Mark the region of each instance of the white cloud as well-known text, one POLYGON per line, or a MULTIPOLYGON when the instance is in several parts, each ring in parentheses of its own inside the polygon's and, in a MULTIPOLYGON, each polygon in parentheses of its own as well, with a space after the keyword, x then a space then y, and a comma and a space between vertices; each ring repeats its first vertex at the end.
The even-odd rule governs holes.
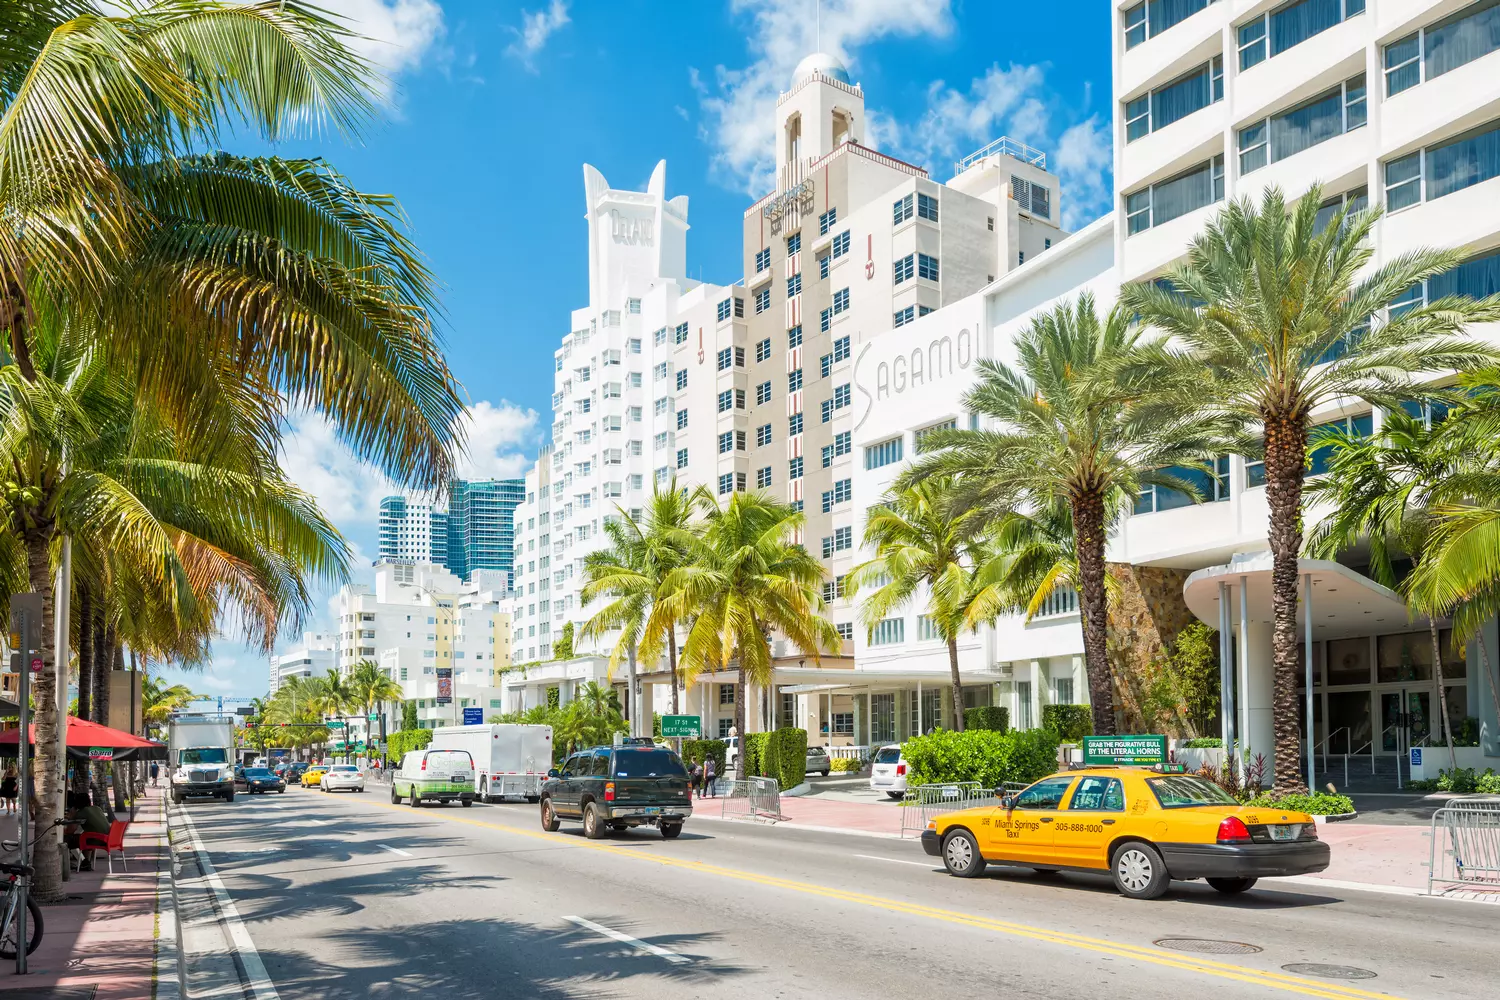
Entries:
POLYGON ((436 0, 318 0, 318 6, 345 19, 346 26, 360 37, 350 40, 353 48, 391 76, 418 65, 445 32, 443 11, 436 0))
POLYGON ((517 41, 506 49, 506 54, 518 59, 530 72, 536 72, 534 58, 543 48, 553 33, 570 23, 566 0, 553 0, 548 8, 534 12, 522 11, 522 24, 520 28, 510 28, 517 36, 517 41))
POLYGON ((480 479, 517 477, 523 475, 532 462, 523 449, 534 440, 539 419, 537 412, 503 400, 497 405, 483 400, 471 409, 467 430, 467 458, 460 462, 458 473, 461 478, 480 479))
POLYGON ((743 68, 715 67, 711 87, 695 69, 691 77, 707 120, 702 134, 713 150, 713 166, 725 181, 755 197, 765 193, 774 184, 774 155, 775 103, 780 92, 789 86, 793 69, 804 56, 819 49, 837 56, 854 70, 854 49, 884 37, 946 36, 953 27, 949 0, 913 3, 908 0, 826 0, 819 6, 804 0, 732 0, 731 11, 752 16, 754 27, 747 40, 753 62, 743 68))
POLYGON ((1112 139, 1109 124, 1095 115, 1064 130, 1057 143, 1051 166, 1061 179, 1064 204, 1064 226, 1075 229, 1108 212, 1112 202, 1112 139))

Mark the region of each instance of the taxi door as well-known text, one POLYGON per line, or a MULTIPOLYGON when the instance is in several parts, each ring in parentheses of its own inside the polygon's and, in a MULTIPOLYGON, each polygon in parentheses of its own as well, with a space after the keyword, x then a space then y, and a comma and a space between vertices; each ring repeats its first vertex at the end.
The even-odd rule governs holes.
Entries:
POLYGON ((1119 821, 1124 817, 1126 808, 1123 784, 1119 778, 1103 776, 1085 776, 1079 778, 1065 809, 1058 813, 1054 826, 1053 854, 1059 864, 1105 870, 1110 866, 1107 854, 1109 843, 1120 831, 1119 821))
POLYGON ((1055 826, 1059 808, 1074 780, 1071 776, 1059 775, 1038 781, 1016 795, 1013 806, 996 808, 992 819, 987 842, 981 846, 986 859, 997 861, 1012 861, 1024 864, 1045 863, 1051 856, 1055 826))

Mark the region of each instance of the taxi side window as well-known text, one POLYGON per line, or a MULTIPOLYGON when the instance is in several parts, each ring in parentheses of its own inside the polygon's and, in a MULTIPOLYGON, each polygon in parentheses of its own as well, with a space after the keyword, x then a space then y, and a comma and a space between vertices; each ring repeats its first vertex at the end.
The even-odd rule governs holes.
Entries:
POLYGON ((1122 783, 1119 779, 1099 777, 1083 777, 1072 795, 1069 806, 1069 810, 1104 811, 1123 812, 1125 806, 1122 783))
POLYGON ((1016 800, 1016 808, 1043 810, 1057 809, 1073 779, 1069 777, 1058 777, 1041 780, 1019 793, 1016 800))

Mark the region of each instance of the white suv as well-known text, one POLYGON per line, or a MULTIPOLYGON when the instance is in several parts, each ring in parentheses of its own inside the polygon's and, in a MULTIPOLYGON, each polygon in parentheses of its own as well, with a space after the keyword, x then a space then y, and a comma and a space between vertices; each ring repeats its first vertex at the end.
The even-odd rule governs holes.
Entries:
POLYGON ((900 745, 887 745, 878 749, 873 758, 870 785, 871 790, 883 791, 892 799, 902 799, 907 789, 907 776, 908 766, 902 757, 900 745))

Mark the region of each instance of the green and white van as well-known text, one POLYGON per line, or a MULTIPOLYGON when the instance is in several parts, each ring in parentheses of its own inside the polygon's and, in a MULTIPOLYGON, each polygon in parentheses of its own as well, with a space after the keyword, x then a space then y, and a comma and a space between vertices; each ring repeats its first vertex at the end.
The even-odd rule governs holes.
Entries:
POLYGON ((398 803, 409 796, 412 807, 418 808, 426 801, 450 802, 457 799, 466 807, 471 805, 475 797, 475 766, 469 751, 455 750, 426 749, 406 752, 392 779, 391 802, 398 803))

